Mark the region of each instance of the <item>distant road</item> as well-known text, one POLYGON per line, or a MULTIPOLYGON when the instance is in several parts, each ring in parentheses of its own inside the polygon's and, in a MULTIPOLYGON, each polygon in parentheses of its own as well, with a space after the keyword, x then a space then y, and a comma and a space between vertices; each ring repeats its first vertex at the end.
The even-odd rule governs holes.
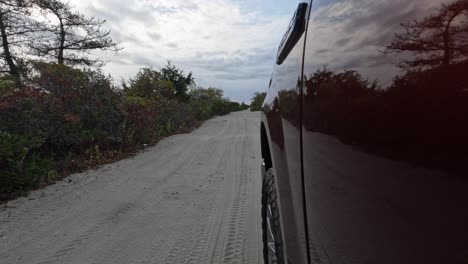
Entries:
POLYGON ((244 111, 208 120, 203 126, 189 134, 173 136, 162 141, 157 145, 134 157, 104 167, 98 170, 74 175, 59 183, 33 193, 29 196, 8 203, 8 208, 0 210, 0 263, 57 263, 78 264, 181 263, 261 263, 260 191, 259 114, 244 111))

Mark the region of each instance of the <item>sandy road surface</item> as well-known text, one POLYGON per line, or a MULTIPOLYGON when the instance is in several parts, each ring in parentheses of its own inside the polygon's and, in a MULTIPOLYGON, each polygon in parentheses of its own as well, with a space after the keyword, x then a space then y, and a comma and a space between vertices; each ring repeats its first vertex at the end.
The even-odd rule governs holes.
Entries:
POLYGON ((239 112, 207 121, 202 127, 189 134, 174 136, 164 140, 157 145, 134 157, 104 167, 98 170, 74 175, 60 183, 32 193, 30 196, 8 203, 9 208, 0 210, 0 263, 74 263, 78 264, 105 263, 259 263, 261 259, 259 238, 261 234, 260 225, 259 126, 257 113, 239 112))

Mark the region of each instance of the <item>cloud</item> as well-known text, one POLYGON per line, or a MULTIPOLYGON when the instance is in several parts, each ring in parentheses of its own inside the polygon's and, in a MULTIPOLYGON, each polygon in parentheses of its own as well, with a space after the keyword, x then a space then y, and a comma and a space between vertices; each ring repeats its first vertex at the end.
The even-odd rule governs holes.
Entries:
POLYGON ((176 48, 179 46, 175 43, 169 43, 166 45, 170 48, 176 48))
POLYGON ((162 39, 162 36, 160 34, 153 32, 149 32, 147 33, 150 38, 154 41, 157 41, 162 39))
MULTIPOLYGON (((247 85, 250 92, 263 89, 267 87, 277 47, 292 15, 279 12, 265 13, 259 6, 265 0, 258 0, 254 7, 251 1, 210 0, 71 0, 71 4, 87 15, 107 19, 106 25, 111 31, 111 37, 120 42, 124 50, 117 54, 102 54, 109 62, 104 69, 117 78, 122 77, 127 78, 136 73, 141 66, 150 66, 159 67, 169 60, 186 71, 192 71, 199 85, 212 85, 226 89, 225 94, 229 95, 232 88, 237 79, 247 85)), ((294 8, 296 4, 291 2, 290 6, 294 8)), ((265 1, 264 6, 271 6, 265 1)), ((239 94, 233 90, 232 94, 239 94)))

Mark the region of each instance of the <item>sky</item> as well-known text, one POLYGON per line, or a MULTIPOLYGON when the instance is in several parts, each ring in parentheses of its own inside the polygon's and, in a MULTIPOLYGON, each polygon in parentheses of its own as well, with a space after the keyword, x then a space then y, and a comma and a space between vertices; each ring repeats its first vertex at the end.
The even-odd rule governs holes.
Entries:
POLYGON ((279 43, 297 6, 298 1, 284 0, 98 0, 71 0, 70 4, 85 15, 107 20, 104 27, 111 30, 111 37, 120 43, 122 50, 117 53, 109 52, 98 55, 108 62, 102 70, 117 80, 134 76, 141 67, 161 68, 169 61, 186 72, 193 72, 197 86, 206 87, 217 87, 223 89, 226 97, 239 102, 248 102, 255 91, 266 91, 273 67, 279 43))

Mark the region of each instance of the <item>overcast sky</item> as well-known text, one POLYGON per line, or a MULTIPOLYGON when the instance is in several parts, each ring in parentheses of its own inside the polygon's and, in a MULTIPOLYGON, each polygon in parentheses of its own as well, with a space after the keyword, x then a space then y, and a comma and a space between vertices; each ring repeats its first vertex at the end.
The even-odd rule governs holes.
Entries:
POLYGON ((88 16, 95 16, 107 20, 106 27, 110 29, 113 39, 120 42, 123 50, 117 53, 108 53, 103 56, 109 61, 104 68, 105 72, 112 75, 116 79, 132 77, 141 67, 161 68, 170 60, 186 72, 193 71, 197 85, 205 87, 212 86, 222 88, 226 96, 237 101, 249 101, 253 92, 266 90, 273 65, 278 44, 297 5, 297 1, 285 0, 98 0, 70 0, 71 4, 88 16))

